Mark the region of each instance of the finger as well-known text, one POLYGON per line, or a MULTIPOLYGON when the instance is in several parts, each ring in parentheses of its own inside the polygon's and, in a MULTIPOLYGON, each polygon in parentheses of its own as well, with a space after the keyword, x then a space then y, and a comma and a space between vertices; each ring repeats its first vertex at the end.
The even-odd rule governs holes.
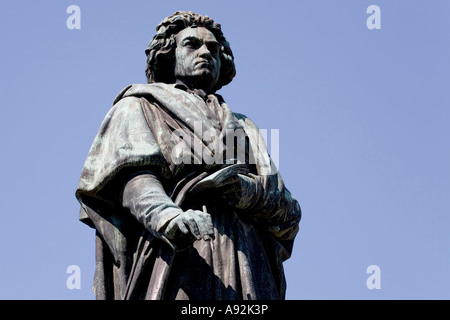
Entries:
POLYGON ((219 193, 223 195, 226 194, 236 193, 237 188, 234 186, 230 185, 230 186, 223 187, 219 189, 217 193, 219 193))
POLYGON ((212 218, 210 214, 204 214, 204 219, 206 231, 209 236, 213 238, 214 238, 214 226, 212 220, 212 218))
POLYGON ((204 240, 209 239, 208 217, 210 215, 200 214, 202 215, 198 215, 195 219, 201 238, 206 239, 204 240))
POLYGON ((224 191, 220 193, 220 197, 225 200, 228 204, 232 205, 238 202, 238 200, 240 197, 240 195, 236 190, 232 189, 230 190, 222 190, 224 191))
POLYGON ((235 187, 231 186, 228 186, 230 187, 224 186, 226 187, 222 187, 217 190, 217 194, 219 195, 223 198, 231 198, 236 197, 237 192, 235 187))
POLYGON ((239 182, 239 178, 236 174, 235 176, 232 176, 220 182, 220 186, 225 186, 235 184, 239 182))
POLYGON ((208 213, 207 212, 207 208, 204 204, 202 207, 202 211, 198 211, 200 216, 204 218, 203 219, 205 223, 205 227, 207 235, 203 237, 206 240, 213 239, 215 238, 214 233, 214 227, 212 222, 212 218, 210 214, 208 213))
POLYGON ((208 240, 212 238, 214 239, 214 227, 212 222, 212 218, 210 214, 206 213, 206 211, 202 212, 197 210, 198 214, 199 220, 197 223, 199 227, 199 229, 204 240, 208 240))
POLYGON ((175 235, 177 228, 178 230, 177 219, 173 219, 167 226, 164 231, 164 235, 168 238, 173 239, 175 235))
POLYGON ((237 198, 238 194, 233 190, 228 190, 230 191, 223 192, 219 195, 223 198, 228 199, 226 200, 237 198))
POLYGON ((185 225, 187 225, 188 228, 191 233, 196 239, 200 239, 201 238, 199 229, 193 215, 192 214, 182 218, 185 225))
POLYGON ((178 229, 184 234, 188 234, 189 232, 189 231, 184 222, 182 219, 179 219, 177 222, 178 229))

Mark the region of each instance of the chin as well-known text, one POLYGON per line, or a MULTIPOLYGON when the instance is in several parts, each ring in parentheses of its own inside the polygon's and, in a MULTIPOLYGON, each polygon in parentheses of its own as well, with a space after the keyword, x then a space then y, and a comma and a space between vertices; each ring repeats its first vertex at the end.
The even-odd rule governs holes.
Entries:
POLYGON ((210 87, 208 88, 210 88, 214 87, 217 83, 217 79, 213 76, 211 72, 202 72, 199 76, 199 81, 196 81, 197 87, 199 87, 202 89, 210 87))

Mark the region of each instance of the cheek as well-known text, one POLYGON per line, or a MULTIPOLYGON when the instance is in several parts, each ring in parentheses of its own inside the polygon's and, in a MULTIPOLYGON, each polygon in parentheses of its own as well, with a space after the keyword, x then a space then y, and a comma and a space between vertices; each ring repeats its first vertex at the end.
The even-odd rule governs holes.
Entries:
POLYGON ((215 70, 217 74, 217 76, 220 72, 221 68, 221 62, 220 58, 221 57, 217 58, 216 62, 216 66, 215 70))
POLYGON ((192 67, 190 61, 190 55, 188 54, 184 51, 180 50, 181 51, 176 51, 175 58, 175 71, 181 74, 185 74, 187 72, 192 69, 192 67))

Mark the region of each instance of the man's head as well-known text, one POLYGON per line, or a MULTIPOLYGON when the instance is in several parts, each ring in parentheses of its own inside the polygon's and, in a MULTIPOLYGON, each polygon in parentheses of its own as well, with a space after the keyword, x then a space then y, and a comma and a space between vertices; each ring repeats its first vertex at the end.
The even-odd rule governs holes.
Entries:
POLYGON ((146 75, 148 83, 159 82, 172 83, 181 82, 196 89, 204 89, 213 93, 231 81, 236 73, 232 51, 221 30, 221 26, 208 17, 191 12, 178 12, 165 19, 157 26, 157 32, 146 49, 147 61, 146 75))

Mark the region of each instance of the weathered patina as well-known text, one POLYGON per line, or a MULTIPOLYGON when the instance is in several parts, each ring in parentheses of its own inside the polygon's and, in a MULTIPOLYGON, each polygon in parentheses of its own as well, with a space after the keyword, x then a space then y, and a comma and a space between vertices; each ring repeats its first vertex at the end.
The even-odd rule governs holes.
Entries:
POLYGON ((219 25, 210 18, 190 12, 177 12, 157 26, 157 32, 147 49, 147 84, 130 85, 120 92, 106 116, 92 145, 82 171, 76 195, 81 204, 80 219, 96 230, 96 271, 93 285, 97 299, 285 299, 286 283, 282 264, 291 254, 301 215, 299 204, 286 188, 276 167, 271 160, 258 127, 246 116, 233 112, 216 91, 231 81, 235 74, 233 55, 219 25))

